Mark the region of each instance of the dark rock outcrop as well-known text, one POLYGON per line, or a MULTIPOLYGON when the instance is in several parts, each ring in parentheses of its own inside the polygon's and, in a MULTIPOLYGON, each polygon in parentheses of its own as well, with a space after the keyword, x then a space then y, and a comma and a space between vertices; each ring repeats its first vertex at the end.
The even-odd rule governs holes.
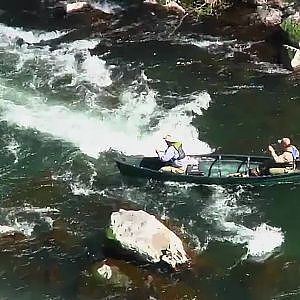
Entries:
POLYGON ((153 1, 129 0, 125 3, 117 2, 125 8, 110 14, 83 3, 77 7, 72 7, 67 3, 56 0, 49 0, 45 1, 35 0, 22 1, 18 0, 13 0, 0 4, 2 11, 0 15, 0 22, 4 22, 10 25, 49 30, 68 30, 68 33, 54 40, 39 43, 43 45, 47 44, 55 47, 62 42, 69 42, 79 39, 91 38, 101 36, 102 42, 92 53, 98 55, 97 50, 109 48, 113 45, 120 45, 133 42, 137 43, 154 40, 164 41, 177 34, 192 35, 206 34, 233 39, 243 42, 249 42, 249 47, 243 51, 250 56, 255 55, 258 59, 282 65, 289 69, 293 69, 291 62, 292 58, 290 52, 286 46, 290 46, 298 49, 300 41, 291 39, 288 33, 281 25, 283 21, 293 13, 296 14, 297 6, 282 0, 259 0, 237 1, 234 6, 224 11, 218 16, 207 16, 200 19, 190 13, 185 14, 184 10, 175 10, 168 5, 163 5, 153 1))

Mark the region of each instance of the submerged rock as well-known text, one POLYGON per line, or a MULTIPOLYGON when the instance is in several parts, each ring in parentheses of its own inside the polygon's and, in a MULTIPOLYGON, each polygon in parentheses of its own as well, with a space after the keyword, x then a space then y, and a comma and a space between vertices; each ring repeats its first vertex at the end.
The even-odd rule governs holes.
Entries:
POLYGON ((111 222, 109 230, 109 237, 107 238, 113 239, 119 242, 123 248, 136 253, 144 260, 154 263, 165 262, 174 268, 178 265, 183 264, 188 262, 188 258, 181 241, 175 234, 153 216, 141 210, 136 211, 132 210, 125 210, 121 209, 117 212, 111 214, 111 222))
POLYGON ((96 275, 98 275, 102 280, 108 284, 110 284, 117 287, 123 287, 127 288, 130 286, 131 282, 129 278, 129 277, 122 273, 118 267, 110 263, 104 263, 103 265, 98 268, 97 267, 96 275))

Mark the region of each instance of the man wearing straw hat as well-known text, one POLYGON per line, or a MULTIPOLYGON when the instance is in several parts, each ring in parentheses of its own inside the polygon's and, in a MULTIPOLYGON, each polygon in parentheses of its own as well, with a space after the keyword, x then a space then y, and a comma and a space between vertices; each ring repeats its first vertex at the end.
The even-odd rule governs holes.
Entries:
POLYGON ((164 139, 168 147, 164 152, 162 152, 158 150, 156 150, 158 157, 161 161, 166 163, 166 165, 161 168, 160 167, 160 171, 166 172, 170 172, 178 174, 184 174, 186 170, 189 161, 184 152, 182 148, 182 142, 178 141, 177 139, 173 137, 169 134, 168 134, 162 139, 164 139))

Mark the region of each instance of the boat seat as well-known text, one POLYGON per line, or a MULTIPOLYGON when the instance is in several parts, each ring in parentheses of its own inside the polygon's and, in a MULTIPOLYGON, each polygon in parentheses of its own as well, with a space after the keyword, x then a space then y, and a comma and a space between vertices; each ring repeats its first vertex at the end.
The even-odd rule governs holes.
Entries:
POLYGON ((199 165, 197 164, 195 165, 188 165, 186 171, 186 175, 193 175, 200 176, 204 176, 204 172, 199 169, 199 165))

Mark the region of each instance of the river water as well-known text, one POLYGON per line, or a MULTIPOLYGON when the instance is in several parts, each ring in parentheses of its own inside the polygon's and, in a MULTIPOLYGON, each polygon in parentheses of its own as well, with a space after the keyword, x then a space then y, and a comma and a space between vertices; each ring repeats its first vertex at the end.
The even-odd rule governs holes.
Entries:
POLYGON ((83 40, 62 44, 54 49, 34 43, 59 37, 64 32, 49 32, 31 31, 0 24, 0 159, 1 173, 0 224, 12 227, 27 238, 3 238, 0 243, 0 299, 149 299, 143 287, 143 279, 148 273, 154 277, 156 299, 300 299, 299 197, 300 187, 294 183, 268 187, 241 187, 203 186, 133 180, 121 177, 113 160, 123 154, 139 154, 154 155, 155 148, 164 146, 161 139, 166 133, 173 133, 182 138, 187 153, 203 154, 218 150, 225 153, 251 153, 262 154, 267 145, 286 135, 291 136, 294 142, 300 144, 299 104, 300 98, 299 77, 275 65, 259 61, 255 56, 245 59, 241 52, 248 44, 207 36, 177 36, 167 41, 155 41, 106 53, 100 57, 91 55, 88 50, 95 47, 100 40, 83 40), (98 262, 110 255, 103 250, 104 237, 110 213, 120 208, 143 209, 172 224, 186 240, 193 253, 193 263, 189 270, 176 273, 111 257, 110 263, 118 267, 126 282, 107 282, 99 279, 93 271, 98 262), (27 42, 20 46, 16 41, 20 38, 27 42))

